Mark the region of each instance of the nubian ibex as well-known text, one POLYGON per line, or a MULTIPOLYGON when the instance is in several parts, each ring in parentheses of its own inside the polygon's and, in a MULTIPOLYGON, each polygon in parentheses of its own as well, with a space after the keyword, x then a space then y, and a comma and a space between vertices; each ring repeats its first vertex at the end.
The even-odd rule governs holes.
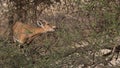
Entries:
POLYGON ((29 41, 28 42, 33 39, 32 37, 36 36, 36 35, 48 32, 52 32, 55 31, 56 26, 51 25, 47 22, 44 20, 40 20, 42 21, 37 21, 37 25, 40 27, 31 26, 30 24, 25 24, 21 22, 17 22, 14 24, 12 30, 13 28, 13 38, 14 42, 18 41, 17 42, 22 44, 26 42, 28 39, 29 41))

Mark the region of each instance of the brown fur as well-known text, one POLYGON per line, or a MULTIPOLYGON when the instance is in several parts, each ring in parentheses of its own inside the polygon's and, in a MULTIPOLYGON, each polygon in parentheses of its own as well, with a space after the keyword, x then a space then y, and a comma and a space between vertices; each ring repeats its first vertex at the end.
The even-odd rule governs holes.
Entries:
POLYGON ((44 26, 45 27, 35 27, 28 24, 24 24, 21 22, 16 22, 13 27, 12 30, 13 28, 13 32, 14 36, 13 37, 15 42, 18 41, 20 43, 25 43, 26 41, 26 39, 30 39, 34 36, 38 34, 45 33, 49 31, 54 31, 55 26, 50 26, 50 25, 46 23, 44 26))

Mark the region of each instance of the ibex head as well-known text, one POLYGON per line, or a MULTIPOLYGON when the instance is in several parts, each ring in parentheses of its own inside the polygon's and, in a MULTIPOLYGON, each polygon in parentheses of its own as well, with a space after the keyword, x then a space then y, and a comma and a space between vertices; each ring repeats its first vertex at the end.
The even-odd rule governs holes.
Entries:
POLYGON ((55 31, 56 26, 50 25, 47 21, 43 20, 39 20, 41 21, 37 21, 37 25, 44 29, 45 32, 50 32, 55 31))

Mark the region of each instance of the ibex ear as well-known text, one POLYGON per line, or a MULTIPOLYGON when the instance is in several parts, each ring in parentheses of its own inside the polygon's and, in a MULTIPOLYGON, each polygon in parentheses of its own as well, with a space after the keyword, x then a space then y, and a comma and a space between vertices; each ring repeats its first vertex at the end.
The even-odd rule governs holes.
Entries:
POLYGON ((39 21, 37 21, 37 25, 40 27, 44 28, 43 24, 39 21))
POLYGON ((41 19, 39 20, 45 24, 47 24, 49 23, 45 20, 41 19))

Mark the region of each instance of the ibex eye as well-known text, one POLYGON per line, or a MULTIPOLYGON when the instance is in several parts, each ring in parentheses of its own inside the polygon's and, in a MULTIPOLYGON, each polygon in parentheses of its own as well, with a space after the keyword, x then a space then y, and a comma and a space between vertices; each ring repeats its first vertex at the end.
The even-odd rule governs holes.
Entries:
POLYGON ((43 23, 39 22, 40 25, 43 25, 41 24, 43 23))

